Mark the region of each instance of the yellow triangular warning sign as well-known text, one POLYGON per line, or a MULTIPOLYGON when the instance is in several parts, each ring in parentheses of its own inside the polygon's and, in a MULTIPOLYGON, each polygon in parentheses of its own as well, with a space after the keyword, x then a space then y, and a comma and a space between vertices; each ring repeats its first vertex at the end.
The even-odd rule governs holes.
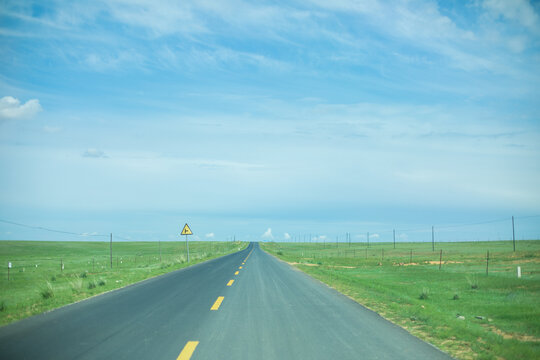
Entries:
POLYGON ((191 235, 193 234, 187 223, 186 223, 181 233, 181 235, 191 235))

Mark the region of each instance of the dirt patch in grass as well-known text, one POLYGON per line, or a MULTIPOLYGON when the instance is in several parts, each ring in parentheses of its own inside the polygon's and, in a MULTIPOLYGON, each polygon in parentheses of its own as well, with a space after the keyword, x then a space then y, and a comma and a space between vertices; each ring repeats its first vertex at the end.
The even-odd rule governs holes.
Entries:
MULTIPOLYGON (((442 264, 461 264, 464 262, 458 261, 442 261, 442 264)), ((439 264, 439 261, 426 261, 423 263, 435 265, 439 264)))
POLYGON ((519 264, 528 263, 540 263, 540 258, 533 258, 529 259, 525 259, 515 260, 511 261, 512 264, 521 265, 519 264))
POLYGON ((394 266, 417 266, 421 264, 415 263, 393 263, 394 266))
MULTIPOLYGON (((335 265, 324 265, 331 268, 341 268, 354 269, 358 267, 353 266, 335 265)), ((320 266, 320 264, 305 263, 291 262, 286 262, 290 265, 296 265, 315 266, 320 266)))
POLYGON ((332 265, 328 265, 328 267, 339 268, 341 268, 354 269, 358 267, 352 266, 332 265))
POLYGON ((482 325, 482 326, 498 335, 503 337, 505 339, 512 339, 524 342, 540 342, 540 338, 535 337, 531 335, 524 335, 512 333, 508 333, 503 331, 492 325, 482 325))
POLYGON ((290 265, 297 265, 314 266, 319 266, 319 264, 306 263, 290 262, 286 262, 290 265))

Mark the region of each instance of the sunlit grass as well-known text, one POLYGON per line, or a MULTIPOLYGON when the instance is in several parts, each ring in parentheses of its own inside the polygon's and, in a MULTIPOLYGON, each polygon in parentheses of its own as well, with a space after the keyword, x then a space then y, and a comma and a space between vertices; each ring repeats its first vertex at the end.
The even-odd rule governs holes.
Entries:
POLYGON ((512 252, 512 242, 437 243, 434 251, 429 243, 398 244, 397 249, 388 243, 376 243, 367 248, 366 244, 274 243, 263 243, 264 249, 333 287, 456 357, 463 359, 527 359, 540 358, 540 254, 540 241, 520 241, 516 252, 512 252), (522 278, 517 279, 517 265, 522 268, 522 278), (489 250, 489 264, 486 258, 489 250))
POLYGON ((187 263, 185 242, 119 242, 113 244, 112 269, 108 242, 50 242, 0 241, 0 264, 5 264, 0 271, 0 326, 5 324, 95 295, 155 276, 240 250, 246 247, 248 243, 234 242, 190 242, 190 264, 187 263), (8 282, 7 275, 7 263, 12 262, 8 282))

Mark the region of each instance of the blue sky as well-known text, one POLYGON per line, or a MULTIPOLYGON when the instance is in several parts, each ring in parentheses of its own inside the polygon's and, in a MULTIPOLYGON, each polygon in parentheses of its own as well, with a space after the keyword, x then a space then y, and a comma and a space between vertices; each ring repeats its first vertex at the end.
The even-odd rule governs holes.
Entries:
MULTIPOLYGON (((137 240, 176 239, 183 223, 188 222, 198 239, 281 240, 310 233, 332 239, 350 232, 360 240, 368 230, 386 240, 391 229, 424 229, 414 232, 398 231, 399 239, 423 241, 431 225, 467 224, 502 219, 498 222, 459 227, 440 235, 447 240, 510 238, 509 216, 521 217, 520 237, 540 237, 539 217, 524 217, 540 214, 540 3, 522 0, 434 1, 423 0, 397 1, 178 1, 115 0, 84 2, 62 1, 4 1, 0 5, 0 219, 80 233, 110 233, 137 240)), ((0 224, 0 239, 87 239, 5 224, 0 224)))

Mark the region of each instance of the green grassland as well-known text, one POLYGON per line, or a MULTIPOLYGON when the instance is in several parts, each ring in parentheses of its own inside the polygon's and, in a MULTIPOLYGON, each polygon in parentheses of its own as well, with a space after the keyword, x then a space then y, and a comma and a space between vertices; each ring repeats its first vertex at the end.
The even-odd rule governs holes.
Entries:
POLYGON ((247 243, 237 242, 189 242, 190 258, 189 265, 187 261, 185 242, 119 242, 113 244, 113 262, 111 270, 109 242, 46 242, 24 241, 0 241, 0 326, 14 321, 46 311, 149 278, 230 253, 235 252, 247 247, 247 243), (8 262, 12 263, 8 281, 8 262))
POLYGON ((438 243, 433 252, 431 243, 400 243, 395 250, 392 243, 376 243, 367 248, 366 244, 326 243, 262 243, 263 249, 296 266, 303 271, 345 294, 423 339, 460 359, 540 359, 540 241, 518 241, 516 253, 512 247, 512 242, 498 242, 438 243), (517 279, 517 266, 521 266, 523 276, 517 279), (485 260, 489 250, 489 263, 485 260), (440 259, 442 249, 442 263, 440 259))

